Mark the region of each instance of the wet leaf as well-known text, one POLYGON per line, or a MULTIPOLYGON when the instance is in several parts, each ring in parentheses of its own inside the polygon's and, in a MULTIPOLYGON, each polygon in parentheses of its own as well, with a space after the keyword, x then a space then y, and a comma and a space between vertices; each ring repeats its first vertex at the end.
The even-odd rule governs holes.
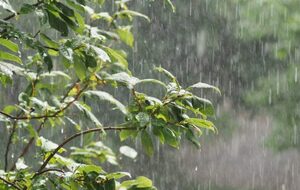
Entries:
POLYGON ((134 86, 135 85, 139 82, 139 79, 135 77, 133 77, 128 74, 124 72, 119 72, 121 73, 117 73, 110 76, 105 79, 110 80, 125 84, 129 89, 132 89, 134 86))
POLYGON ((195 84, 188 87, 187 89, 197 88, 204 89, 212 89, 219 93, 220 95, 221 93, 221 91, 216 87, 205 83, 199 82, 195 84))
POLYGON ((148 133, 147 131, 146 133, 145 129, 141 134, 141 140, 143 147, 146 152, 148 156, 150 156, 154 153, 154 149, 151 137, 148 133))
POLYGON ((198 126, 196 127, 205 128, 211 130, 214 132, 215 132, 215 130, 214 126, 212 122, 207 120, 196 118, 188 118, 184 120, 189 123, 198 126))
POLYGON ((0 50, 0 59, 4 60, 11 61, 21 64, 22 64, 22 62, 20 58, 20 57, 17 56, 6 52, 0 50))
POLYGON ((5 47, 10 50, 16 53, 20 50, 19 49, 18 45, 11 41, 6 39, 0 38, 0 45, 5 47))
POLYGON ((117 33, 122 41, 126 44, 131 47, 133 47, 134 39, 134 37, 131 31, 130 32, 131 28, 130 26, 125 26, 127 27, 121 27, 116 30, 117 33))
POLYGON ((133 159, 136 158, 137 154, 136 150, 135 150, 132 148, 128 146, 121 146, 119 150, 120 152, 121 153, 126 156, 133 159))
POLYGON ((124 177, 128 177, 131 178, 131 177, 130 173, 126 172, 113 172, 115 173, 110 173, 106 175, 106 178, 109 179, 119 179, 124 177))
POLYGON ((23 170, 28 168, 28 167, 25 163, 23 158, 19 158, 16 163, 16 169, 19 170, 23 170))
POLYGON ((162 131, 165 141, 167 144, 175 148, 179 148, 179 139, 172 130, 168 128, 164 128, 162 131))
POLYGON ((98 57, 99 58, 103 61, 106 62, 111 62, 111 60, 107 53, 105 51, 98 47, 91 45, 90 46, 94 51, 98 57))
MULTIPOLYGON (((57 144, 43 137, 39 137, 36 142, 37 146, 42 147, 40 148, 46 152, 50 152, 56 149, 58 146, 57 144)), ((64 148, 60 148, 59 153, 64 152, 65 150, 64 148)))
POLYGON ((9 1, 10 0, 0 0, 0 6, 9 11, 16 14, 16 12, 11 5, 9 1))
POLYGON ((86 91, 84 94, 90 97, 96 97, 100 100, 103 100, 108 101, 112 104, 116 106, 123 114, 127 114, 128 113, 126 107, 120 102, 111 95, 109 93, 102 91, 93 91, 89 90, 91 91, 86 91))
POLYGON ((119 15, 125 15, 136 16, 141 17, 145 19, 149 22, 150 22, 150 21, 149 17, 141 13, 135 11, 129 10, 124 10, 120 11, 114 14, 119 15))
POLYGON ((69 31, 68 32, 68 28, 65 22, 60 18, 47 9, 46 10, 47 13, 50 26, 60 32, 62 36, 67 36, 69 31))

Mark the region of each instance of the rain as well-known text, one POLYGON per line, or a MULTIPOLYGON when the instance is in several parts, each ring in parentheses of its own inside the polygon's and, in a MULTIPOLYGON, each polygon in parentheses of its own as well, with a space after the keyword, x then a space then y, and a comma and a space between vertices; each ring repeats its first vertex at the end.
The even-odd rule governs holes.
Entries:
MULTIPOLYGON (((82 134, 67 146, 83 148, 95 138, 117 152, 120 146, 130 146, 138 152, 133 160, 116 153, 120 166, 105 165, 105 170, 116 169, 128 172, 134 177, 145 176, 152 180, 155 187, 160 190, 300 190, 300 89, 298 75, 299 61, 300 23, 299 0, 187 0, 171 0, 175 8, 174 13, 167 1, 153 0, 131 0, 128 4, 129 8, 144 14, 150 18, 150 22, 140 18, 133 19, 132 32, 134 36, 133 47, 125 47, 129 69, 134 76, 140 79, 155 78, 163 80, 161 75, 154 72, 154 66, 160 66, 171 72, 182 86, 187 87, 199 81, 218 87, 222 94, 205 89, 196 89, 192 92, 213 102, 215 114, 210 119, 218 131, 203 130, 199 149, 186 139, 182 138, 178 149, 166 144, 161 144, 158 139, 154 139, 154 152, 152 156, 146 155, 140 139, 132 139, 124 142, 119 140, 118 132, 109 132, 105 134, 82 134)), ((87 120, 87 112, 82 111, 86 114, 75 113, 66 120, 50 123, 47 129, 42 131, 40 135, 58 142, 81 129, 90 129, 95 125, 95 121, 87 120), (57 128, 57 122, 62 126, 57 128)), ((117 108, 106 102, 87 98, 83 101, 90 106, 102 126, 113 126, 123 121, 122 113, 116 112, 117 108)), ((20 77, 16 77, 11 85, 0 85, 0 111, 8 104, 15 105, 20 99, 19 93, 24 90, 26 82, 20 77)), ((19 152, 28 141, 25 136, 31 133, 21 126, 13 138, 13 142, 22 142, 12 147, 9 154, 11 160, 18 158, 19 152)), ((29 15, 14 21, 18 28, 34 34, 38 33, 38 19, 29 15)), ((13 126, 5 126, 0 118, 0 162, 0 170, 4 167, 5 148, 9 132, 13 126)), ((125 105, 135 97, 126 88, 115 89, 102 87, 108 92, 125 105)), ((155 97, 162 97, 165 89, 152 85, 139 85, 136 90, 155 97)), ((26 163, 34 163, 39 152, 36 147, 29 152, 33 155, 24 159, 26 163)), ((94 10, 111 12, 116 9, 113 1, 107 0, 108 5, 94 10)), ((9 0, 13 7, 18 11, 21 1, 9 0)), ((54 59, 53 69, 62 68, 58 59, 54 59)), ((51 33, 51 38, 60 38, 59 32, 55 31, 51 33)), ((7 16, 7 12, 1 9, 0 18, 7 16)), ((31 123, 33 128, 38 128, 38 120, 31 123)), ((23 59, 31 53, 26 50, 27 55, 21 51, 23 59)), ((71 110, 85 109, 74 105, 71 110)), ((34 0, 26 0, 27 3, 34 3, 34 0)), ((56 80, 52 80, 51 84, 55 84, 56 80)))

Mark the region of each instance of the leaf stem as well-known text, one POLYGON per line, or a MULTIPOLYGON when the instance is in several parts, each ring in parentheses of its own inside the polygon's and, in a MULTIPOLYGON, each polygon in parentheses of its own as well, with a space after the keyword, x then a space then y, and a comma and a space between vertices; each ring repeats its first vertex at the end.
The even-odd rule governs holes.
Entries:
MULTIPOLYGON (((18 159, 22 157, 26 154, 33 143, 35 138, 36 137, 31 137, 29 141, 25 147, 23 149, 21 153, 18 157, 16 161, 15 161, 10 169, 10 171, 15 169, 15 166, 18 159)), ((87 84, 82 90, 78 92, 73 101, 70 102, 66 107, 68 106, 69 107, 73 102, 77 101, 82 93, 88 86, 87 84)), ((60 102, 64 102, 64 101, 68 96, 69 92, 73 89, 74 85, 75 87, 78 83, 79 82, 75 82, 69 89, 60 101, 60 102)), ((37 130, 38 135, 39 133, 44 126, 46 122, 48 119, 48 117, 45 117, 43 121, 39 126, 37 130)))
POLYGON ((89 85, 85 85, 79 92, 75 97, 73 100, 68 103, 67 104, 66 106, 57 111, 51 115, 47 115, 33 116, 22 116, 24 117, 15 116, 8 114, 2 111, 0 111, 0 115, 1 114, 11 119, 16 120, 33 120, 47 118, 52 118, 57 117, 60 113, 64 111, 72 105, 80 96, 83 92, 88 86, 89 85))

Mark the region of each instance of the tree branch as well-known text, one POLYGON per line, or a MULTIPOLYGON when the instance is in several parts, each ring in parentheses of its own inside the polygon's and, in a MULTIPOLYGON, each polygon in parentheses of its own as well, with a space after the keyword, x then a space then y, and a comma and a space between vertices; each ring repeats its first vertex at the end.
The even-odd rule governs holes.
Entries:
MULTIPOLYGON (((18 159, 22 157, 26 154, 33 143, 35 138, 36 137, 31 137, 29 141, 25 147, 23 149, 21 153, 14 162, 10 169, 8 170, 10 171, 14 170, 18 159)), ((41 132, 40 131, 44 126, 47 120, 47 118, 44 119, 44 120, 39 126, 37 130, 37 133, 41 132)))
POLYGON ((14 116, 6 113, 2 111, 0 111, 0 115, 1 114, 11 119, 16 120, 33 120, 47 118, 52 118, 57 117, 60 113, 64 111, 72 105, 80 96, 83 92, 88 86, 89 85, 85 85, 74 98, 73 100, 68 103, 67 104, 67 105, 54 113, 55 114, 49 115, 32 116, 23 116, 25 117, 14 116))
MULTIPOLYGON (((27 144, 23 149, 21 153, 18 157, 14 162, 11 168, 10 167, 10 171, 15 169, 15 167, 16 163, 19 158, 24 156, 28 151, 34 141, 35 137, 32 137, 27 144)), ((64 102, 64 101, 68 96, 69 92, 79 83, 77 82, 75 82, 69 89, 60 101, 60 102, 64 102)), ((83 91, 87 88, 87 84, 81 91, 80 90, 76 96, 75 95, 74 101, 71 101, 69 106, 75 101, 78 100, 83 91)), ((49 118, 44 118, 43 122, 40 125, 37 130, 38 135, 39 133, 44 126, 46 122, 48 119, 49 118)))
POLYGON ((59 150, 69 142, 76 138, 77 137, 90 133, 96 132, 100 132, 112 130, 116 131, 117 130, 119 131, 124 130, 137 130, 137 128, 133 127, 104 127, 106 128, 101 127, 100 128, 96 128, 90 129, 80 132, 76 133, 73 135, 64 140, 47 158, 43 163, 39 169, 35 174, 33 177, 34 178, 37 176, 42 174, 44 169, 52 158, 56 155, 59 150))
MULTIPOLYGON (((17 125, 17 121, 16 119, 13 123, 12 131, 11 132, 9 136, 5 151, 5 155, 4 155, 5 157, 4 170, 7 171, 8 163, 8 156, 10 148, 10 144, 11 146, 13 136, 16 130, 17 125)), ((22 111, 17 114, 19 117, 22 113, 22 111)))
POLYGON ((1 180, 7 184, 15 188, 15 189, 22 190, 22 189, 15 184, 1 177, 0 176, 0 180, 1 180))
POLYGON ((134 90, 132 87, 131 92, 138 105, 141 111, 142 108, 142 106, 141 102, 140 102, 135 90, 135 88, 134 90))

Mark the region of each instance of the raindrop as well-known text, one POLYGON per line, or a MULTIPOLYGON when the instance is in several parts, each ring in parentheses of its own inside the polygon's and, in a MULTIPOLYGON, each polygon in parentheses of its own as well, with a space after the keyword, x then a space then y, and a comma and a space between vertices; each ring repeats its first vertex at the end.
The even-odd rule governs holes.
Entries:
POLYGON ((294 79, 296 83, 298 79, 298 70, 296 66, 295 71, 295 78, 294 79))
POLYGON ((276 87, 276 94, 279 95, 279 89, 280 85, 279 80, 279 70, 277 70, 277 74, 276 87))
POLYGON ((293 139, 295 146, 297 143, 297 125, 294 124, 294 125, 293 129, 294 127, 293 135, 293 139))
POLYGON ((82 148, 83 144, 83 133, 81 133, 80 138, 80 145, 82 148))
POLYGON ((268 100, 270 105, 272 102, 272 91, 273 90, 269 89, 269 99, 268 100))

